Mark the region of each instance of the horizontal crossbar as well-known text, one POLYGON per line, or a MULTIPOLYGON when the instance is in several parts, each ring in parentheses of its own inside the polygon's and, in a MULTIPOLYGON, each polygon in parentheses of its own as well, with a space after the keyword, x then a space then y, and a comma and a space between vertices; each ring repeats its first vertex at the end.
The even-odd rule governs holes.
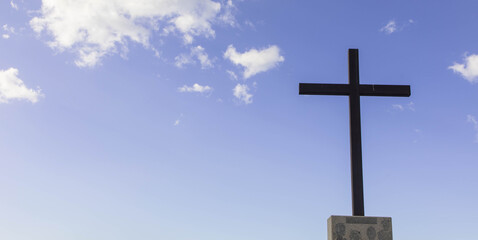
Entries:
POLYGON ((350 86, 347 84, 325 84, 305 83, 299 83, 299 94, 302 95, 349 95, 350 91, 350 86))
MULTIPOLYGON (((378 85, 361 84, 359 87, 359 91, 361 96, 385 96, 404 97, 408 97, 411 95, 410 86, 408 85, 378 85)), ((299 94, 302 95, 350 95, 350 84, 327 84, 305 83, 299 83, 299 94)))

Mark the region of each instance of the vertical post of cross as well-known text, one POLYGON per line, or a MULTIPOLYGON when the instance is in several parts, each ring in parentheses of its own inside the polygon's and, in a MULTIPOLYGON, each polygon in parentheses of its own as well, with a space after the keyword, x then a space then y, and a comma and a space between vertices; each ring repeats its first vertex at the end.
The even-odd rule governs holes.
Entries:
POLYGON ((350 93, 349 97, 350 139, 351 169, 352 195, 352 211, 354 216, 364 216, 364 205, 363 182, 362 163, 361 130, 360 105, 359 60, 358 53, 358 49, 349 49, 348 57, 349 63, 349 79, 350 93))
POLYGON ((360 98, 360 96, 364 96, 409 97, 411 94, 410 85, 393 85, 359 84, 359 64, 358 49, 349 49, 348 55, 349 59, 349 84, 331 84, 309 83, 299 83, 299 94, 304 95, 334 95, 349 96, 350 139, 351 170, 352 196, 352 211, 354 216, 364 216, 364 201, 363 184, 362 161, 361 136, 360 98))

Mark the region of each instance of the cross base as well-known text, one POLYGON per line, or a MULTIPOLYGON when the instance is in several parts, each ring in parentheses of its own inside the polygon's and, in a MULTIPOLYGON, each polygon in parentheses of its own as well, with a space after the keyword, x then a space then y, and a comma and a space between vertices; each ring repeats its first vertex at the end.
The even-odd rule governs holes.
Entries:
POLYGON ((392 226, 391 217, 374 217, 352 216, 331 216, 328 220, 328 240, 393 240, 392 231, 392 226))

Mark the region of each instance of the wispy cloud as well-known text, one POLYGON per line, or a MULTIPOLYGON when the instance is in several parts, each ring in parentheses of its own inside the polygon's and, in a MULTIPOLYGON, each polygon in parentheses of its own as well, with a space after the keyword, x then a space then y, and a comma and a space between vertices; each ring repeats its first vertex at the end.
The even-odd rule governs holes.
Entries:
POLYGON ((191 57, 190 55, 186 54, 181 54, 175 57, 175 66, 179 68, 183 68, 185 65, 194 63, 194 61, 191 57))
POLYGON ((212 68, 213 66, 212 62, 209 58, 208 55, 203 47, 198 45, 199 46, 193 47, 191 48, 189 54, 182 54, 175 57, 175 66, 179 68, 181 68, 188 64, 193 64, 197 61, 193 59, 195 58, 198 60, 200 64, 202 69, 212 68))
POLYGON ((234 5, 232 0, 227 0, 226 4, 224 6, 224 12, 219 17, 220 20, 225 23, 231 25, 229 26, 235 27, 237 24, 237 22, 235 18, 234 13, 236 10, 236 6, 234 5))
POLYGON ((237 74, 236 74, 232 71, 230 70, 225 71, 228 73, 229 77, 233 80, 238 80, 238 78, 237 74))
POLYGON ((179 117, 174 121, 173 126, 179 126, 183 117, 183 116, 182 112, 179 117))
POLYGON ((390 34, 394 33, 397 29, 396 21, 392 20, 390 21, 384 26, 380 29, 381 32, 385 32, 386 34, 390 34))
POLYGON ((411 111, 415 111, 415 103, 413 102, 409 102, 409 103, 405 105, 401 104, 393 104, 392 107, 394 110, 401 111, 409 110, 411 111))
POLYGON ((12 1, 14 0, 11 0, 10 3, 10 5, 13 9, 18 10, 18 5, 17 4, 12 1))
POLYGON ((245 79, 249 78, 261 72, 264 72, 276 67, 279 63, 284 61, 284 57, 280 55, 280 48, 274 45, 264 49, 259 50, 255 49, 252 49, 243 53, 237 52, 233 45, 229 45, 225 53, 224 54, 224 58, 228 59, 236 65, 242 65, 245 69, 243 75, 245 79))
POLYGON ((189 86, 185 85, 181 87, 178 88, 178 91, 181 92, 189 92, 206 93, 210 93, 213 89, 209 86, 202 86, 196 83, 192 85, 194 86, 189 86))
POLYGON ((43 96, 40 89, 34 90, 26 87, 23 81, 18 77, 19 71, 15 68, 10 68, 6 70, 0 70, 0 103, 7 103, 11 100, 26 100, 34 103, 38 102, 39 98, 43 96))
POLYGON ((2 26, 2 30, 5 32, 2 34, 2 38, 7 39, 9 39, 11 36, 11 34, 15 34, 16 32, 14 27, 7 25, 9 24, 5 24, 2 26))
POLYGON ((201 65, 201 69, 202 67, 204 69, 213 67, 213 65, 210 59, 209 58, 207 53, 206 53, 204 48, 200 46, 197 46, 191 49, 191 55, 196 57, 199 61, 201 65))
POLYGON ((10 33, 15 33, 15 28, 11 26, 7 25, 9 24, 4 24, 2 27, 3 30, 10 33))
POLYGON ((465 56, 464 61, 465 62, 461 64, 459 63, 454 63, 454 65, 447 67, 457 73, 461 74, 461 76, 471 83, 477 83, 478 81, 478 54, 474 54, 469 56, 465 56))
POLYGON ((476 131, 475 142, 478 143, 478 122, 475 116, 469 115, 467 115, 467 122, 471 123, 473 126, 475 133, 476 131))
POLYGON ((413 130, 415 134, 415 140, 414 138, 413 143, 418 143, 420 139, 421 140, 423 137, 423 133, 421 129, 415 129, 413 130))
POLYGON ((253 30, 256 30, 256 28, 254 24, 255 23, 250 22, 252 21, 246 20, 245 20, 244 24, 253 30))
POLYGON ((233 90, 233 94, 239 101, 244 103, 247 104, 251 104, 253 95, 249 93, 249 87, 245 84, 237 84, 233 90))
POLYGON ((399 104, 394 104, 392 105, 393 109, 401 111, 405 110, 404 109, 403 105, 399 104))
POLYGON ((414 23, 414 21, 413 19, 409 19, 408 21, 399 25, 395 20, 390 20, 386 25, 379 29, 379 31, 383 32, 388 35, 389 35, 398 31, 400 31, 412 24, 414 23))

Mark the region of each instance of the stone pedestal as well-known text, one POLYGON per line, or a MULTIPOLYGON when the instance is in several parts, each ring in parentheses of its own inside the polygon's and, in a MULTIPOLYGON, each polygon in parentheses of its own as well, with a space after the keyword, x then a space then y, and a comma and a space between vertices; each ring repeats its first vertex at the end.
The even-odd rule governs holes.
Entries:
POLYGON ((331 216, 328 220, 328 240, 392 240, 392 223, 390 217, 373 217, 351 216, 331 216))

